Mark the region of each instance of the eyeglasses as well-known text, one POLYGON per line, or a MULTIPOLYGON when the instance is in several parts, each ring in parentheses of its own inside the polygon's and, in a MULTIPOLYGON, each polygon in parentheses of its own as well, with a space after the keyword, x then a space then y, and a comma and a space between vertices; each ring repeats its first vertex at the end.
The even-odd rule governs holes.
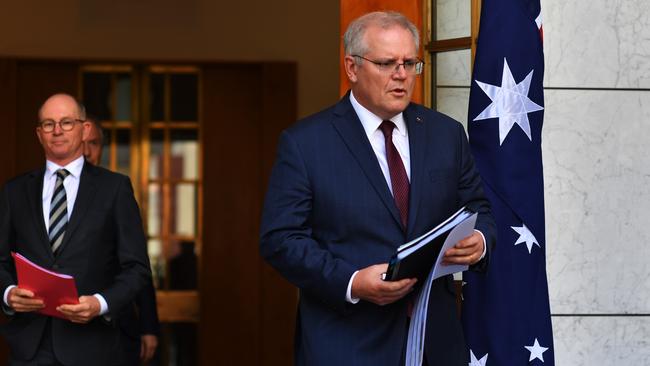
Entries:
POLYGON ((73 129, 76 122, 84 122, 83 120, 79 119, 68 118, 64 118, 58 122, 50 119, 45 120, 40 122, 40 127, 42 131, 46 133, 50 133, 54 131, 57 124, 58 124, 62 131, 70 131, 73 129))
POLYGON ((376 65, 382 72, 389 73, 393 73, 398 72, 400 66, 403 66, 406 73, 418 75, 422 73, 423 69, 424 62, 418 59, 412 59, 406 60, 405 59, 403 63, 399 63, 395 60, 377 61, 369 59, 359 55, 352 55, 353 57, 357 57, 370 62, 376 65))

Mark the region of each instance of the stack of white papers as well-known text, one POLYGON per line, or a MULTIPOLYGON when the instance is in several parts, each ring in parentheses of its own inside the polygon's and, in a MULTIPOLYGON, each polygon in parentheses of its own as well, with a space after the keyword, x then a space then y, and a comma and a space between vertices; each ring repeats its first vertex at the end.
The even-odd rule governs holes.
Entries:
POLYGON ((406 366, 421 366, 423 361, 427 313, 429 299, 431 287, 433 280, 446 275, 467 270, 468 265, 442 265, 441 263, 445 252, 459 241, 472 234, 476 223, 477 214, 475 213, 470 216, 465 215, 460 219, 456 218, 452 220, 448 220, 429 232, 437 231, 442 226, 450 225, 454 227, 447 237, 439 253, 434 265, 431 269, 425 283, 420 289, 417 295, 415 304, 409 328, 406 355, 406 366))

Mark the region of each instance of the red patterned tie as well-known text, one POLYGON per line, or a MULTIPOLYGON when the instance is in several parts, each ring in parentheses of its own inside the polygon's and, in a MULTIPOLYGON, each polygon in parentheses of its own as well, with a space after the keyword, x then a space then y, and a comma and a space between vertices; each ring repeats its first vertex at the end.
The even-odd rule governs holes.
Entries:
POLYGON ((408 219, 409 191, 409 182, 403 162, 392 140, 392 135, 395 124, 390 121, 383 121, 379 127, 384 135, 385 139, 386 156, 390 173, 393 196, 397 207, 399 211, 402 224, 405 231, 407 226, 408 219))

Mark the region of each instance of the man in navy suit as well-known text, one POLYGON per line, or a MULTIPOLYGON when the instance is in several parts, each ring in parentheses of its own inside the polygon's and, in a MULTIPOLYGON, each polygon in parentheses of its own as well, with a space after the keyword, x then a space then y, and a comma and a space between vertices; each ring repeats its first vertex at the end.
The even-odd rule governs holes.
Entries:
POLYGON ((90 125, 85 119, 84 109, 71 95, 57 94, 47 99, 40 109, 36 134, 44 150, 46 161, 43 167, 10 180, 4 186, 0 195, 0 289, 3 293, 2 309, 11 317, 1 328, 11 350, 10 366, 51 365, 120 365, 124 362, 119 342, 119 332, 114 323, 124 309, 129 306, 151 276, 146 249, 146 241, 139 212, 128 177, 85 163, 83 153, 83 140, 87 139, 90 125), (34 293, 17 285, 15 269, 10 255, 11 251, 18 252, 37 264, 50 270, 74 276, 79 296, 79 304, 65 304, 58 307, 61 317, 46 316, 36 312, 45 305, 34 293))
MULTIPOLYGON (((479 213, 475 232, 445 253, 445 262, 470 265, 473 270, 485 270, 495 234, 494 224, 462 125, 446 116, 410 102, 415 80, 424 65, 417 57, 419 38, 417 28, 400 13, 376 12, 364 15, 351 23, 344 36, 345 50, 344 65, 352 88, 336 105, 304 119, 282 133, 277 150, 277 159, 271 175, 262 218, 260 250, 263 257, 286 278, 300 289, 295 340, 295 361, 297 365, 397 365, 403 362, 409 318, 408 309, 416 279, 388 282, 381 279, 388 260, 399 245, 422 234, 464 206, 479 213)), ((434 280, 429 306, 425 351, 428 365, 468 365, 468 353, 457 312, 452 276, 434 280)))

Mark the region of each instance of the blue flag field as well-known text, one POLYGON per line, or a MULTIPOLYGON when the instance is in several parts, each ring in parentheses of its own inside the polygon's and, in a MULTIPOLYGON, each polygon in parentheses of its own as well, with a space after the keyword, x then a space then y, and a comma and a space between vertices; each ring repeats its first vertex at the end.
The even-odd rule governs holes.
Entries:
POLYGON ((470 351, 470 366, 493 366, 554 365, 554 352, 546 270, 546 248, 541 140, 544 110, 543 79, 544 74, 543 37, 540 0, 482 0, 480 27, 470 93, 468 130, 471 147, 498 225, 498 237, 495 249, 491 254, 488 274, 465 272, 463 276, 463 322, 470 351))

